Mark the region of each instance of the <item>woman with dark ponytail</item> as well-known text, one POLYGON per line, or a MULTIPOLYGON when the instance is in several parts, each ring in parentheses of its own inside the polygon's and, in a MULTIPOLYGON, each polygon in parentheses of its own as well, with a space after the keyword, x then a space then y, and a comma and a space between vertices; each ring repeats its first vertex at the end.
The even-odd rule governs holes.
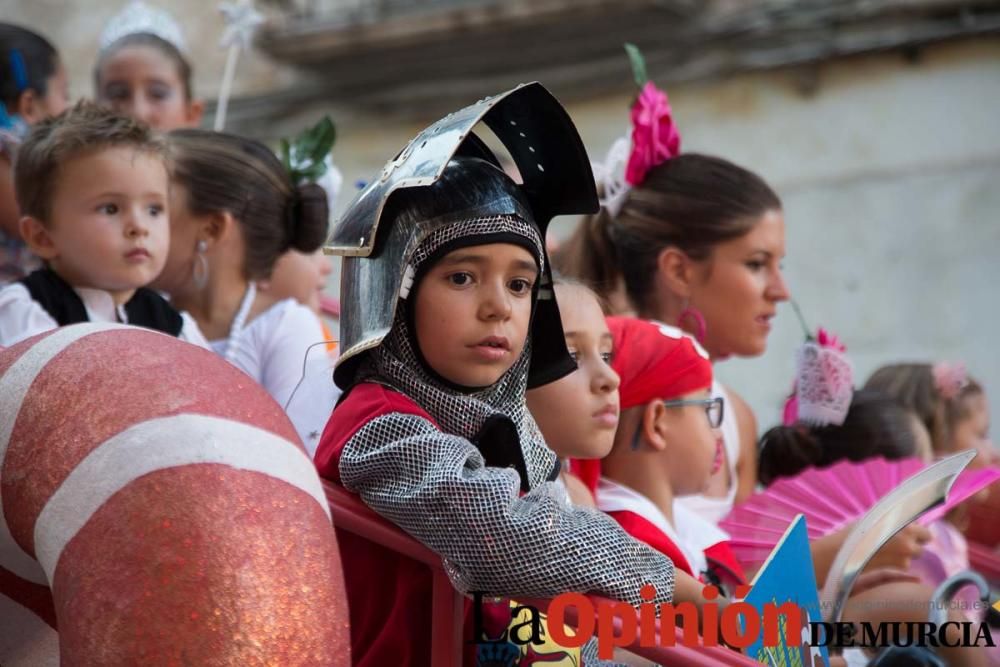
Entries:
POLYGON ((175 306, 193 315, 214 350, 263 385, 288 413, 311 454, 339 393, 331 380, 333 359, 326 353, 322 329, 315 313, 291 298, 281 299, 257 290, 256 282, 268 279, 279 256, 291 249, 310 254, 322 246, 327 234, 328 208, 325 190, 313 183, 296 186, 275 154, 258 141, 228 134, 188 129, 168 134, 172 187, 170 205, 171 245, 166 267, 153 286, 168 293, 175 306))
MULTIPOLYGON (((790 297, 779 265, 785 253, 785 231, 781 200, 761 177, 724 159, 701 154, 680 152, 680 138, 666 94, 647 81, 632 107, 632 135, 615 143, 603 165, 594 165, 601 195, 602 210, 584 221, 554 259, 557 270, 588 285, 609 302, 615 314, 633 314, 680 327, 696 338, 716 362, 732 356, 749 357, 763 355, 777 305, 790 297)), ((725 461, 704 494, 685 498, 684 503, 710 521, 717 522, 753 491, 756 481, 756 421, 750 408, 739 396, 716 382, 712 390, 730 406, 722 427, 725 461)), ((644 77, 644 67, 638 67, 637 79, 644 77)))

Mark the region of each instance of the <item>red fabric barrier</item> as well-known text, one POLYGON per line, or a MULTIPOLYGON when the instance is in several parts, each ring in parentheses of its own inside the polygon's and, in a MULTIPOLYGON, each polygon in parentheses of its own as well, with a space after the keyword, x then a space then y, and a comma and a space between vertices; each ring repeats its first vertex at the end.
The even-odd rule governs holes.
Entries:
MULTIPOLYGON (((335 524, 339 528, 397 551, 433 568, 435 574, 431 614, 434 619, 431 663, 437 667, 456 667, 461 664, 463 610, 465 598, 452 587, 443 569, 440 557, 370 509, 356 496, 334 483, 324 480, 324 486, 335 524)), ((667 648, 642 648, 636 643, 624 649, 660 664, 682 667, 692 667, 728 665, 746 666, 757 665, 756 661, 723 647, 680 647, 681 631, 677 631, 678 646, 667 648)), ((552 600, 520 599, 522 603, 532 605, 544 612, 552 600)), ((577 619, 567 613, 567 623, 576 628, 577 619)), ((589 596, 596 606, 602 598, 589 596)), ((350 577, 351 573, 346 571, 345 576, 350 577)))

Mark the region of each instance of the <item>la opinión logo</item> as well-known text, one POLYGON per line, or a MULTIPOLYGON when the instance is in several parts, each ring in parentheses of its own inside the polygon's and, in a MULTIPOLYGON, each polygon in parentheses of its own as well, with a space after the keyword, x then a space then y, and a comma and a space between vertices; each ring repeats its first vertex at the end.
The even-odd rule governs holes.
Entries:
POLYGON ((891 646, 947 647, 952 648, 958 647, 995 646, 989 626, 985 623, 965 622, 947 622, 939 625, 931 622, 882 622, 875 624, 865 622, 858 624, 842 622, 835 623, 816 622, 810 623, 811 639, 810 643, 814 646, 884 648, 891 646))
POLYGON ((483 593, 474 593, 473 637, 480 646, 513 645, 517 647, 539 646, 546 642, 545 629, 551 642, 567 649, 578 649, 596 637, 599 658, 610 660, 616 647, 626 647, 635 643, 642 647, 674 647, 678 644, 690 647, 714 647, 722 645, 743 650, 760 643, 764 649, 802 647, 806 635, 811 647, 854 647, 921 646, 926 647, 995 646, 989 627, 986 623, 950 622, 942 624, 901 622, 863 623, 859 624, 812 622, 807 611, 793 601, 765 604, 760 608, 742 600, 751 589, 747 585, 736 589, 737 600, 722 607, 711 601, 718 599, 719 591, 713 586, 706 586, 702 593, 708 602, 702 605, 699 635, 699 609, 693 602, 655 604, 656 589, 648 584, 640 589, 641 603, 636 607, 624 602, 602 601, 596 603, 581 593, 564 593, 553 598, 544 616, 537 608, 529 605, 505 604, 501 630, 497 630, 496 610, 493 611, 492 628, 485 628, 483 593), (568 629, 567 619, 573 609, 577 620, 575 633, 568 629))
MULTIPOLYGON (((564 593, 553 598, 547 610, 546 621, 538 609, 529 605, 510 606, 510 623, 502 633, 489 633, 484 626, 483 593, 474 593, 474 638, 489 637, 487 641, 479 640, 478 644, 509 643, 520 646, 545 642, 543 627, 547 627, 549 639, 564 648, 577 649, 596 636, 600 659, 612 659, 615 648, 637 643, 644 647, 672 647, 677 645, 677 630, 681 629, 681 646, 718 646, 722 644, 735 648, 744 649, 756 643, 763 633, 764 647, 784 645, 783 636, 799 638, 804 626, 801 607, 791 602, 764 605, 763 615, 750 603, 735 601, 722 608, 711 600, 718 599, 719 591, 713 586, 706 586, 702 593, 709 602, 702 606, 701 633, 699 635, 699 608, 692 602, 654 604, 657 589, 649 583, 640 589, 641 603, 636 607, 624 602, 602 601, 595 606, 591 599, 581 593, 564 593), (578 623, 575 633, 568 630, 566 620, 571 609, 575 610, 578 623)), ((746 596, 749 586, 737 588, 737 597, 746 596)))

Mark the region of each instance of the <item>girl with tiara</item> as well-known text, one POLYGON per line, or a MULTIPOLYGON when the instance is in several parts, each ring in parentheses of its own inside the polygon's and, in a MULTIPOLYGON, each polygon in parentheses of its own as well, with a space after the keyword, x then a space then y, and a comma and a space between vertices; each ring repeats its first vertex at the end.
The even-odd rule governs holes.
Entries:
MULTIPOLYGON (((346 394, 331 417, 315 459, 320 473, 359 495, 364 502, 442 556, 446 571, 459 591, 511 596, 550 596, 569 591, 588 591, 637 604, 641 586, 652 583, 657 601, 676 599, 701 603, 701 586, 661 554, 627 536, 611 519, 592 509, 567 505, 564 490, 552 483, 559 475, 558 458, 546 445, 525 404, 524 389, 557 380, 573 370, 553 296, 547 255, 541 239, 553 215, 585 212, 597 203, 582 143, 564 110, 539 84, 531 84, 482 101, 446 117, 420 133, 359 196, 333 233, 332 250, 345 255, 342 282, 342 352, 334 376, 346 394), (482 119, 513 155, 525 183, 518 185, 502 171, 495 156, 471 130, 482 119)), ((358 665, 429 665, 430 571, 396 553, 342 531, 339 537, 347 577, 354 662, 358 665)))
POLYGON ((168 293, 175 306, 191 313, 214 350, 259 382, 288 413, 310 455, 314 450, 338 394, 328 371, 332 362, 326 354, 308 355, 310 348, 327 341, 315 313, 294 300, 257 292, 256 281, 267 279, 280 255, 292 248, 308 253, 318 250, 326 236, 328 215, 326 194, 317 184, 294 185, 288 172, 274 154, 260 142, 232 135, 201 130, 176 130, 166 138, 171 159, 170 246, 166 267, 152 286, 168 293), (325 382, 305 381, 322 376, 325 382))
POLYGON ((17 146, 24 138, 30 126, 46 118, 56 116, 67 108, 69 100, 67 75, 56 50, 45 38, 26 28, 6 23, 0 23, 0 285, 19 279, 41 265, 27 249, 18 230, 20 215, 14 191, 12 167, 17 146))
MULTIPOLYGON (((974 449, 978 454, 969 467, 976 468, 999 465, 1000 461, 989 435, 990 416, 985 393, 981 384, 968 375, 963 364, 947 362, 932 363, 898 363, 879 367, 868 379, 864 388, 882 392, 912 411, 929 433, 934 456, 942 456, 974 449)), ((914 561, 914 569, 924 581, 936 585, 958 572, 970 569, 968 537, 973 540, 982 539, 995 532, 996 524, 988 502, 1000 493, 996 483, 949 513, 946 518, 929 524, 932 538, 925 553, 914 561), (975 521, 977 513, 985 521, 975 521)), ((960 592, 972 610, 975 599, 969 588, 960 592)), ((990 654, 994 664, 1000 664, 1000 651, 994 649, 990 654)))
POLYGON ((139 1, 130 3, 107 23, 100 36, 98 58, 94 70, 95 97, 97 101, 122 114, 134 117, 161 131, 199 126, 203 113, 203 102, 193 97, 191 64, 185 54, 185 43, 181 28, 168 12, 139 1))

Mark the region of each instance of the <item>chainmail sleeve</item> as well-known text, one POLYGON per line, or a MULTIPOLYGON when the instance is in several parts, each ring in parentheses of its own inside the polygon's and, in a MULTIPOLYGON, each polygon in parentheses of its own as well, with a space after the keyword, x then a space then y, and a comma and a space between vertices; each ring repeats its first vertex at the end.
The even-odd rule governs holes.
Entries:
POLYGON ((345 444, 338 466, 344 487, 359 494, 366 504, 442 556, 453 585, 464 594, 474 591, 507 596, 551 597, 569 591, 590 592, 638 605, 640 588, 647 583, 655 585, 658 603, 672 601, 675 566, 667 557, 628 536, 611 518, 596 510, 570 505, 554 482, 540 484, 524 495, 519 495, 520 479, 515 470, 485 466, 481 454, 468 439, 444 433, 424 417, 392 412, 369 421, 345 444))

